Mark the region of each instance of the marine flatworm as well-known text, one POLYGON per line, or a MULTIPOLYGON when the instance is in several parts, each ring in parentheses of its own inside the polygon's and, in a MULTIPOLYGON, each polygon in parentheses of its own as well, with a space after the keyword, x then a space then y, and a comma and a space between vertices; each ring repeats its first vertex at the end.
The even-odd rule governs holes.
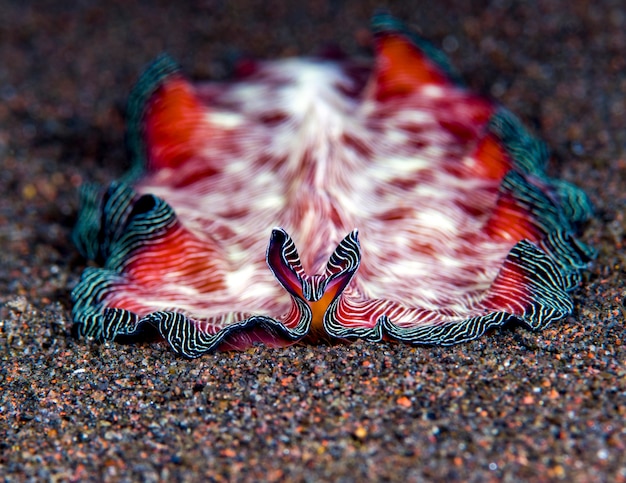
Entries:
POLYGON ((169 57, 161 56, 144 72, 129 99, 128 138, 133 167, 126 177, 104 189, 85 187, 74 240, 82 253, 102 266, 87 268, 73 293, 73 316, 80 336, 124 342, 161 337, 178 353, 192 358, 212 350, 244 349, 259 342, 279 347, 302 341, 396 340, 413 344, 450 345, 477 338, 487 330, 513 322, 538 330, 572 312, 570 295, 594 251, 575 238, 576 228, 591 215, 590 203, 583 192, 567 182, 546 176, 548 150, 505 108, 468 90, 442 53, 385 12, 373 17, 374 61, 313 58, 256 62, 229 82, 191 83, 169 57))

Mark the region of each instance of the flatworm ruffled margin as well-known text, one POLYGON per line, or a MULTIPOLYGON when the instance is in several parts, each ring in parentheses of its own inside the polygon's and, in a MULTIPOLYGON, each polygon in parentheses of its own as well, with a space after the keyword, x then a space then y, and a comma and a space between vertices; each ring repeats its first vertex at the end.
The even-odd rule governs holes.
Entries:
MULTIPOLYGON (((576 229, 592 212, 586 194, 567 182, 548 177, 544 171, 550 155, 544 143, 529 134, 511 112, 467 91, 443 54, 384 12, 372 20, 376 51, 374 68, 350 61, 316 61, 291 65, 289 61, 261 64, 232 87, 218 83, 195 87, 183 78, 178 67, 167 55, 157 58, 140 79, 129 100, 127 137, 133 166, 126 176, 106 189, 84 186, 74 241, 83 255, 104 265, 100 268, 88 267, 72 293, 74 318, 79 336, 125 342, 161 337, 180 355, 193 358, 213 350, 243 349, 259 342, 279 347, 300 341, 395 340, 413 344, 450 345, 478 338, 488 330, 513 321, 538 330, 572 313, 571 292, 595 251, 575 238, 576 229), (461 187, 453 199, 440 201, 454 215, 441 214, 435 225, 476 223, 478 234, 459 232, 464 240, 436 242, 448 235, 425 218, 418 224, 420 206, 404 206, 404 200, 425 200, 418 187, 428 187, 441 171, 449 192, 457 182, 477 185, 475 201, 461 187), (319 149, 303 148, 297 156, 263 154, 263 142, 254 139, 259 129, 286 134, 286 145, 294 130, 321 120, 329 124, 319 149), (256 232, 266 229, 262 214, 274 210, 276 222, 304 232, 313 225, 320 230, 302 241, 312 253, 301 259, 290 235, 282 228, 272 229, 265 259, 275 283, 261 277, 259 259, 250 268, 245 259, 260 242, 256 232), (373 239, 387 235, 367 222, 369 216, 386 222, 401 244, 418 243, 401 235, 420 228, 435 235, 417 248, 397 248, 386 241, 368 246, 365 259, 356 229, 339 239, 333 237, 349 223, 360 222, 373 239), (327 92, 320 88, 321 100, 306 105, 296 96, 290 99, 306 113, 280 106, 280 96, 307 76, 307 65, 315 65, 309 90, 321 83, 320 72, 334 77, 327 92), (194 214, 193 209, 218 211, 228 197, 213 198, 216 189, 247 195, 245 181, 274 175, 269 185, 250 189, 251 214, 246 207, 221 215, 194 214), (429 292, 428 254, 442 266, 462 261, 460 269, 440 276, 459 302, 441 293, 414 299, 407 287, 429 292), (490 265, 489 250, 505 250, 497 272, 481 271, 480 261, 464 268, 461 257, 484 256, 490 265), (346 152, 332 144, 334 114, 318 114, 327 105, 349 114, 341 117, 340 138, 346 152), (331 165, 317 180, 325 155, 354 163, 348 175, 334 173, 331 165), (303 189, 294 199, 274 195, 267 186, 303 189), (354 277, 366 258, 390 263, 389 273, 372 263, 361 268, 363 283, 354 277), (260 92, 277 98, 265 111, 254 111, 260 92), (381 195, 356 200, 337 194, 342 190, 355 194, 369 189, 381 195), (358 172, 381 178, 359 190, 358 172), (249 244, 233 231, 250 226, 254 222, 249 244), (389 283, 391 271, 404 291, 396 297, 389 283), (256 162, 262 167, 248 178, 237 174, 256 162), (410 146, 402 162, 384 161, 410 146), (208 206, 188 200, 193 195, 216 204, 208 206), (388 211, 377 210, 389 198, 396 200, 388 211), (237 103, 252 91, 249 109, 237 103), (435 152, 432 171, 421 163, 435 152), (357 206, 366 214, 345 215, 357 206), (407 255, 405 272, 397 257, 407 255), (368 128, 350 127, 353 118, 368 128), (237 291, 245 280, 252 284, 245 291, 237 291), (320 270, 320 275, 308 275, 306 269, 320 270), (211 184, 222 178, 233 184, 211 184), (231 239, 238 250, 227 251, 231 239), (282 288, 287 298, 274 295, 282 288), (363 199, 376 202, 364 208, 363 199)), ((312 138, 323 129, 315 125, 305 132, 312 138)))

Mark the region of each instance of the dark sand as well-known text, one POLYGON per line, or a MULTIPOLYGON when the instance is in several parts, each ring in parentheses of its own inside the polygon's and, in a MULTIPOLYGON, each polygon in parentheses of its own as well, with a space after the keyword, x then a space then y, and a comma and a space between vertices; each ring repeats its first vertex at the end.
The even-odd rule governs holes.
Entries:
POLYGON ((77 209, 77 186, 86 181, 109 182, 124 171, 123 114, 126 95, 144 64, 165 48, 195 77, 225 77, 234 58, 242 54, 271 57, 311 53, 334 42, 351 54, 364 53, 369 15, 382 1, 322 2, 198 0, 177 8, 166 2, 69 2, 0 2, 0 332, 0 481, 227 481, 395 480, 400 481, 626 481, 625 253, 624 243, 626 192, 626 12, 621 1, 547 0, 520 7, 509 1, 398 2, 391 10, 446 49, 471 86, 500 100, 547 140, 554 152, 553 173, 584 187, 597 206, 597 216, 588 226, 582 238, 599 249, 599 256, 575 294, 575 315, 540 334, 514 327, 453 348, 358 343, 336 347, 297 347, 208 355, 196 360, 183 360, 161 345, 126 346, 80 342, 71 337, 69 288, 75 284, 85 264, 69 240, 77 209))

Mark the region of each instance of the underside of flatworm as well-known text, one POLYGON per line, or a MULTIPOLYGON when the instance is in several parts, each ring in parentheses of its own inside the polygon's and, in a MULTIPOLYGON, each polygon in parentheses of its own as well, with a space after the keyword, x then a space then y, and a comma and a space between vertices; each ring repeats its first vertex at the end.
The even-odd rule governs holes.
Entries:
POLYGON ((573 310, 569 292, 579 284, 580 274, 595 253, 575 238, 576 230, 592 213, 584 192, 564 181, 548 177, 544 169, 550 156, 543 142, 530 135, 515 116, 492 101, 468 91, 443 54, 385 12, 373 17, 374 61, 305 58, 255 62, 228 82, 191 83, 168 56, 160 56, 147 68, 130 96, 127 134, 133 166, 127 176, 105 189, 85 186, 74 240, 84 256, 101 264, 87 268, 72 294, 74 318, 79 336, 124 342, 162 338, 179 354, 194 358, 212 350, 244 349, 258 343, 279 347, 301 342, 366 340, 448 345, 475 339, 490 329, 512 322, 537 330, 564 318, 573 310))

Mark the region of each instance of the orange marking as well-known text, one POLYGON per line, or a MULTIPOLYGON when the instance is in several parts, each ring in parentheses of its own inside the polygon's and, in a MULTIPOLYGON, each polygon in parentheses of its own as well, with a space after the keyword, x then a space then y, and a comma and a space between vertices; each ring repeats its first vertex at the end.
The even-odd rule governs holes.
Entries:
POLYGON ((200 137, 207 135, 208 128, 207 123, 202 121, 204 107, 196 96, 192 86, 182 76, 171 80, 161 86, 151 99, 144 119, 145 137, 145 144, 150 147, 148 155, 150 168, 157 170, 166 167, 173 168, 178 167, 194 155, 199 145, 200 137))
POLYGON ((410 94, 422 85, 429 84, 445 85, 449 84, 447 77, 439 70, 431 60, 414 46, 404 36, 388 34, 377 39, 376 44, 377 55, 376 62, 376 99, 383 100, 392 97, 410 94))
POLYGON ((320 300, 313 302, 308 302, 308 304, 311 309, 312 313, 311 330, 314 332, 324 332, 323 323, 324 315, 333 299, 335 294, 331 291, 324 294, 320 300))
MULTIPOLYGON (((319 300, 313 302, 309 301, 307 302, 312 312, 312 316, 311 327, 309 337, 311 337, 312 341, 316 341, 327 336, 323 326, 324 316, 329 306, 338 294, 339 290, 343 285, 340 283, 332 283, 327 286, 325 293, 319 300)), ((340 280, 336 280, 333 282, 337 282, 340 280)))
POLYGON ((509 157, 501 143, 493 135, 489 134, 479 141, 473 156, 477 163, 473 167, 473 171, 476 175, 487 179, 498 180, 502 180, 511 167, 511 162, 509 157))
POLYGON ((199 240, 177 222, 169 232, 154 240, 148 245, 140 247, 131 257, 127 272, 136 282, 146 286, 160 286, 165 283, 192 287, 201 292, 207 293, 224 288, 224 280, 218 274, 216 269, 223 260, 216 248, 209 243, 199 240))
POLYGON ((539 237, 538 229, 533 223, 532 218, 532 214, 517 204, 516 200, 509 196, 504 196, 498 200, 497 206, 485 227, 485 232, 494 239, 506 239, 516 242, 523 239, 527 239, 531 241, 536 241, 539 237))

